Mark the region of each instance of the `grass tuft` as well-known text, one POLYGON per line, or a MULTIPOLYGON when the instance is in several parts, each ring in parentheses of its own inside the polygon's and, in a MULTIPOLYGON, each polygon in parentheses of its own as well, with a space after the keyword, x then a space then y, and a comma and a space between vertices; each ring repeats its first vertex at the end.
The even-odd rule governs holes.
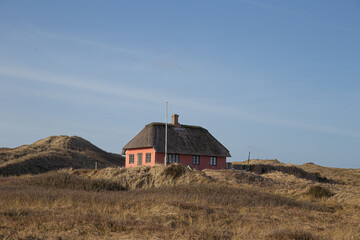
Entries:
POLYGON ((324 187, 318 186, 313 186, 308 190, 307 194, 311 196, 311 197, 318 198, 328 198, 334 196, 334 193, 333 193, 328 189, 324 187))
POLYGON ((319 240, 321 239, 308 232, 301 230, 294 230, 296 231, 290 230, 279 230, 271 233, 266 236, 266 239, 273 240, 319 240))
POLYGON ((28 235, 30 236, 27 236, 23 238, 21 237, 17 239, 19 240, 42 240, 42 239, 32 235, 28 235))
POLYGON ((170 177, 174 179, 175 179, 183 175, 186 171, 185 166, 181 164, 172 164, 170 165, 164 169, 163 173, 166 177, 170 177))
POLYGON ((31 178, 27 179, 27 184, 34 185, 49 188, 55 188, 76 190, 95 191, 95 192, 108 191, 114 191, 127 190, 122 184, 108 180, 100 179, 84 178, 84 177, 71 174, 64 172, 50 172, 44 174, 35 176, 31 178))

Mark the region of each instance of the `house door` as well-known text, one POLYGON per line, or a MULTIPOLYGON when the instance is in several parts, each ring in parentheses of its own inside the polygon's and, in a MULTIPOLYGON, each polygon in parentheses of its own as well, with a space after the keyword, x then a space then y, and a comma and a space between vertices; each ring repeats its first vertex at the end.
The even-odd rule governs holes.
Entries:
POLYGON ((142 166, 142 155, 144 154, 141 153, 139 153, 137 154, 138 158, 138 162, 137 160, 138 166, 142 166))

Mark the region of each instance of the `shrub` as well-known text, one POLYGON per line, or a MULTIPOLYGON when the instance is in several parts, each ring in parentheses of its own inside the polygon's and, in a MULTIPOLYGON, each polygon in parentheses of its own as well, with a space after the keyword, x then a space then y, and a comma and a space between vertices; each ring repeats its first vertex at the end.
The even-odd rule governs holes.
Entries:
POLYGON ((288 230, 279 230, 271 233, 266 236, 266 239, 273 240, 317 240, 320 238, 316 237, 310 233, 302 230, 294 230, 296 231, 288 230))
MULTIPOLYGON (((293 166, 270 165, 264 164, 251 164, 249 170, 257 174, 265 174, 271 172, 277 171, 296 176, 296 177, 310 180, 319 182, 334 183, 336 182, 334 180, 323 177, 318 173, 311 173, 306 171, 301 168, 293 166)), ((234 168, 242 170, 247 169, 242 165, 234 165, 234 168)))
POLYGON ((307 194, 315 198, 328 198, 334 195, 330 190, 324 187, 318 186, 313 186, 308 190, 307 194))
POLYGON ((181 164, 172 164, 170 165, 164 169, 163 174, 167 177, 172 177, 174 179, 179 177, 183 175, 186 171, 185 166, 181 164))

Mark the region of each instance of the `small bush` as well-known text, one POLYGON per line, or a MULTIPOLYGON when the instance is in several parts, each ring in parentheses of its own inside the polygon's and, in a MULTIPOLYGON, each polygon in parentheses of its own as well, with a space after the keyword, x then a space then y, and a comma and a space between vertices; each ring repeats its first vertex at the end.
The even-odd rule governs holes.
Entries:
POLYGON ((312 235, 311 233, 300 230, 293 231, 289 230, 278 230, 280 231, 275 231, 271 233, 266 236, 266 239, 273 240, 318 240, 319 238, 312 235))
POLYGON ((27 211, 15 210, 7 210, 9 211, 0 212, 0 217, 1 215, 7 217, 17 218, 29 215, 27 211))
POLYGON ((28 236, 27 236, 23 238, 17 238, 20 240, 40 240, 42 239, 35 236, 31 235, 30 235, 28 236))
POLYGON ((183 175, 186 171, 185 166, 181 164, 172 164, 165 168, 163 174, 167 177, 172 177, 174 179, 179 177, 183 175))
POLYGON ((334 195, 330 190, 324 187, 318 186, 313 186, 308 190, 307 194, 315 198, 328 198, 334 195))

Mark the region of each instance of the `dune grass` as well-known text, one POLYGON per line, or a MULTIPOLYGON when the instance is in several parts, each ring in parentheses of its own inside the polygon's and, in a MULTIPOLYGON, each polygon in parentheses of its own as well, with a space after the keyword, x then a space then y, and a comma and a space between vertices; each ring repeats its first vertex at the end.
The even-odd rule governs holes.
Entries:
POLYGON ((318 186, 313 186, 308 190, 307 194, 315 198, 328 198, 333 196, 335 194, 328 189, 324 187, 318 186))
POLYGON ((278 189, 295 187, 292 185, 281 184, 278 180, 264 180, 266 177, 235 171, 191 171, 180 165, 171 165, 166 168, 162 166, 134 168, 135 169, 111 168, 96 170, 65 170, 32 176, 0 178, 0 239, 159 239, 307 239, 311 240, 324 239, 359 239, 360 233, 358 226, 360 221, 359 210, 356 206, 330 202, 333 197, 325 198, 316 198, 296 197, 277 192, 278 189))
POLYGON ((37 174, 59 169, 72 167, 73 168, 94 168, 96 163, 98 168, 124 166, 125 160, 123 156, 103 151, 86 140, 79 137, 73 136, 72 137, 61 135, 63 136, 52 136, 29 145, 24 145, 13 149, 5 148, 0 148, 0 175, 6 176, 10 176, 28 174, 37 174))

